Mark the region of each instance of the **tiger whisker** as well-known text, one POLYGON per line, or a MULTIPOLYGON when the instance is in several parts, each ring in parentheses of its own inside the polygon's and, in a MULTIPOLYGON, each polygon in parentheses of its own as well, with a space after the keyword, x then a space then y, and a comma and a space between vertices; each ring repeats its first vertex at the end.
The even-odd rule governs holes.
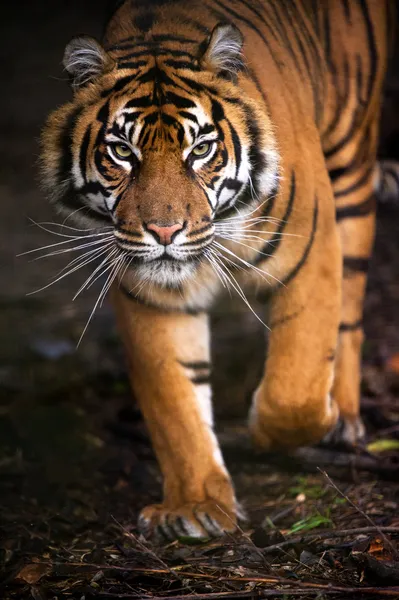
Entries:
MULTIPOLYGON (((48 226, 61 227, 59 228, 75 231, 84 232, 95 231, 101 234, 102 232, 100 232, 98 227, 86 228, 83 229, 81 228, 74 227, 68 226, 63 223, 59 223, 48 221, 42 222, 38 222, 36 223, 33 221, 34 224, 40 226, 48 226)), ((100 228, 105 231, 103 233, 106 231, 113 230, 113 226, 105 226, 100 228)))
POLYGON ((70 270, 68 274, 71 274, 80 268, 91 262, 93 260, 98 258, 103 254, 108 251, 108 250, 112 245, 110 242, 101 248, 96 248, 85 253, 69 262, 59 273, 59 274, 63 273, 66 269, 71 268, 74 264, 76 267, 70 270))
POLYGON ((114 275, 110 280, 108 284, 103 288, 102 296, 102 300, 101 301, 100 306, 102 306, 104 300, 111 286, 117 277, 120 271, 121 267, 123 267, 124 261, 124 255, 123 253, 120 257, 115 260, 114 275))
POLYGON ((34 258, 34 261, 66 253, 73 252, 78 250, 100 245, 106 242, 110 243, 114 236, 108 236, 107 238, 100 240, 94 240, 85 244, 81 244, 77 246, 57 250, 34 258))
POLYGON ((270 277, 281 285, 285 285, 279 279, 269 273, 266 272, 238 256, 232 251, 216 241, 212 242, 219 248, 232 256, 236 259, 243 263, 246 267, 256 272, 268 283, 270 283, 265 276, 270 277))
MULTIPOLYGON (((76 266, 71 270, 70 270, 65 273, 61 274, 67 267, 65 267, 56 275, 54 280, 42 287, 36 290, 27 293, 28 296, 31 295, 35 294, 44 290, 48 288, 66 277, 82 267, 83 265, 88 263, 84 263, 76 266)), ((96 257, 91 257, 91 260, 87 261, 89 262, 97 257, 95 256, 96 257)), ((84 254, 83 257, 79 257, 83 259, 85 255, 84 254)))
MULTIPOLYGON (((250 304, 243 291, 241 287, 238 283, 236 279, 231 273, 226 270, 226 267, 220 259, 219 268, 224 269, 224 273, 229 281, 229 283, 238 294, 252 313, 256 318, 266 329, 270 330, 266 323, 259 317, 250 304), (233 279, 235 283, 230 280, 233 279)), ((217 257, 221 259, 221 255, 216 255, 217 257)), ((225 258, 227 257, 222 257, 225 258)))
POLYGON ((107 289, 107 285, 109 281, 113 282, 115 278, 114 276, 114 268, 109 274, 100 292, 88 319, 82 332, 77 344, 77 348, 78 348, 83 338, 92 319, 99 304, 101 304, 108 288, 107 289), (105 294, 103 293, 106 289, 105 294))
POLYGON ((244 226, 249 227, 254 225, 258 223, 265 223, 265 222, 269 223, 278 224, 285 221, 284 220, 276 217, 265 216, 261 216, 246 218, 242 215, 235 217, 227 217, 216 222, 215 224, 220 225, 228 224, 229 225, 236 225, 237 222, 244 226))
MULTIPOLYGON (((97 234, 85 236, 71 236, 70 239, 65 240, 34 249, 18 254, 17 257, 18 257, 45 250, 62 245, 70 243, 74 241, 80 241, 83 239, 87 239, 95 237, 110 235, 105 233, 103 234, 97 234)), ((102 242, 105 239, 103 238, 102 242)))
MULTIPOLYGON (((85 205, 84 205, 73 211, 67 216, 65 218, 63 222, 63 225, 72 217, 77 214, 77 213, 85 210, 89 210, 89 207, 85 205)), ((105 226, 101 228, 106 228, 111 227, 112 229, 112 226, 105 226)))
POLYGON ((112 266, 111 260, 117 255, 118 251, 115 247, 103 260, 89 276, 81 286, 78 290, 73 297, 73 302, 77 298, 80 293, 85 289, 89 289, 94 283, 96 281, 112 266), (108 263, 105 270, 101 272, 102 267, 108 263))
POLYGON ((126 260, 126 255, 125 257, 125 261, 126 263, 125 268, 119 278, 119 285, 120 285, 126 273, 132 262, 134 258, 134 255, 133 255, 129 257, 127 261, 126 260))
MULTIPOLYGON (((264 230, 247 230, 247 232, 241 232, 240 229, 236 229, 226 230, 221 228, 216 230, 216 234, 219 235, 219 233, 233 234, 237 234, 237 237, 244 237, 249 235, 253 233, 259 233, 277 236, 284 237, 282 236, 293 237, 305 237, 302 235, 283 232, 264 230)), ((262 238, 257 238, 260 239, 262 238)), ((266 240, 261 240, 264 241, 266 240)))
POLYGON ((216 274, 221 283, 224 288, 228 290, 230 297, 231 295, 231 291, 230 287, 226 281, 225 277, 223 272, 223 278, 217 269, 215 267, 218 265, 214 265, 214 258, 211 256, 205 251, 204 256, 209 263, 216 274))
MULTIPOLYGON (((236 239, 226 237, 219 235, 220 238, 229 241, 231 241, 249 249, 252 250, 258 254, 260 254, 266 257, 269 257, 273 255, 269 254, 268 254, 255 248, 236 239)), ((278 240, 269 240, 269 243, 273 243, 271 242, 276 241, 278 240)))
MULTIPOLYGON (((36 222, 31 218, 28 219, 34 224, 34 225, 47 232, 60 237, 69 238, 78 238, 81 236, 73 235, 63 234, 59 232, 55 231, 52 230, 40 223, 36 222)), ((100 236, 109 233, 109 229, 108 231, 100 232, 95 233, 97 234, 89 234, 92 235, 96 235, 100 236)), ((54 224, 57 226, 60 224, 54 224)))

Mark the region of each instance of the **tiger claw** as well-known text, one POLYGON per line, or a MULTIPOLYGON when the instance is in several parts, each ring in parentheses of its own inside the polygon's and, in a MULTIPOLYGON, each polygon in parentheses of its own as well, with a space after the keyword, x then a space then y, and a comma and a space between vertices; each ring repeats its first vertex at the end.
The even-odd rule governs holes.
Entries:
POLYGON ((200 541, 222 536, 225 532, 235 532, 237 518, 235 514, 220 507, 216 502, 208 501, 203 503, 193 504, 188 504, 173 510, 160 505, 152 505, 145 508, 141 511, 138 521, 139 530, 145 537, 160 543, 170 542, 177 539, 188 538, 200 541))
POLYGON ((365 436, 365 427, 360 417, 350 419, 341 417, 338 421, 336 426, 329 432, 324 437, 322 441, 323 444, 336 445, 343 445, 347 447, 353 447, 363 443, 365 436))

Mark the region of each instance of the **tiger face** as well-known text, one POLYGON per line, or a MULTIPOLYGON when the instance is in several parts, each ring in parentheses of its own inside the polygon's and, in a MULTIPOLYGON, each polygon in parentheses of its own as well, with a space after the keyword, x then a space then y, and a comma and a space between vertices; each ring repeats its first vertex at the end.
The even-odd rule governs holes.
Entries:
POLYGON ((205 51, 191 59, 191 70, 170 57, 169 49, 158 47, 156 52, 144 49, 134 53, 134 61, 129 64, 119 48, 106 52, 93 38, 77 38, 68 45, 64 58, 65 67, 72 77, 75 91, 74 100, 51 115, 44 132, 42 160, 45 186, 61 211, 72 219, 93 228, 112 227, 114 247, 124 258, 127 270, 134 270, 136 279, 164 287, 179 287, 195 275, 216 235, 217 224, 233 212, 239 216, 253 209, 254 203, 274 192, 277 180, 278 156, 268 116, 253 100, 245 97, 237 84, 242 36, 232 25, 219 25, 213 31, 205 51))

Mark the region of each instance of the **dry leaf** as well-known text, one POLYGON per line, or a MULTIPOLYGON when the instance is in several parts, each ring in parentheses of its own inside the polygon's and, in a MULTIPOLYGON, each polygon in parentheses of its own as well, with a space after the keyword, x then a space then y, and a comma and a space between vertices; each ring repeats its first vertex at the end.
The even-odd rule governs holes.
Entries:
POLYGON ((24 566, 19 572, 16 577, 16 579, 21 580, 29 584, 34 584, 38 582, 43 576, 47 575, 51 572, 52 568, 49 564, 41 563, 33 563, 24 566))

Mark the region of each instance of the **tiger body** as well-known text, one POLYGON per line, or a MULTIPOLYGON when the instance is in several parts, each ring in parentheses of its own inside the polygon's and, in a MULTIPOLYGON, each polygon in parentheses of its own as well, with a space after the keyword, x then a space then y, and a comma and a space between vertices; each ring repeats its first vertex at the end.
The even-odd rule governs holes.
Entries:
POLYGON ((254 395, 249 424, 254 441, 263 448, 296 446, 317 441, 334 428, 340 414, 344 439, 354 444, 364 431, 359 416, 361 318, 367 266, 373 241, 375 216, 374 189, 379 114, 392 17, 390 4, 377 0, 323 0, 265 0, 147 1, 129 0, 121 3, 108 24, 102 47, 91 39, 79 38, 68 46, 63 62, 71 75, 75 92, 73 100, 51 115, 42 137, 43 180, 56 205, 66 214, 96 229, 112 225, 114 238, 108 253, 98 254, 109 274, 121 280, 113 286, 112 297, 128 358, 131 383, 149 429, 164 478, 164 503, 143 509, 139 522, 143 532, 167 537, 216 535, 234 528, 240 510, 212 427, 208 310, 225 286, 244 297, 245 289, 270 294, 270 336, 264 377, 254 395))

